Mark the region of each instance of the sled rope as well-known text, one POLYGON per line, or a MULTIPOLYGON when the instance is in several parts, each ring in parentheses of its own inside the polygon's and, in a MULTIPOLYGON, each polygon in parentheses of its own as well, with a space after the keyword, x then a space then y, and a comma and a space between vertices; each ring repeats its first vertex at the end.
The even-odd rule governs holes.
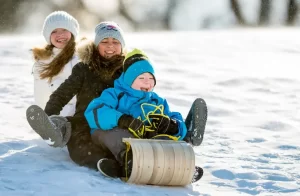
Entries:
MULTIPOLYGON (((165 115, 164 112, 164 106, 161 104, 157 106, 157 105, 147 103, 143 103, 142 105, 141 103, 141 108, 143 115, 145 118, 142 122, 149 124, 150 125, 145 126, 145 130, 143 131, 154 132, 157 127, 156 127, 155 123, 152 123, 148 115, 155 114, 158 116, 163 116, 161 117, 169 118, 169 116, 165 115), (147 107, 145 106, 153 107, 154 109, 146 114, 144 107, 147 107)), ((175 137, 177 136, 173 136, 166 134, 160 134, 153 137, 151 138, 154 139, 157 137, 167 137, 175 141, 178 141, 180 137, 181 136, 175 137)), ((141 117, 138 118, 141 120, 141 117)))
POLYGON ((125 162, 125 174, 126 172, 125 176, 125 180, 128 181, 128 153, 131 147, 129 142, 125 142, 126 146, 125 162))

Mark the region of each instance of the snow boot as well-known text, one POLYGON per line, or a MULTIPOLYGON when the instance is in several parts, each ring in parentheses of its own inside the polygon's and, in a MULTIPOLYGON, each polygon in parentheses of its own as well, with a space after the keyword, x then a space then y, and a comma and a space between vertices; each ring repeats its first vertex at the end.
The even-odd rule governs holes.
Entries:
POLYGON ((206 104, 204 100, 200 98, 197 98, 193 103, 185 121, 188 131, 187 129, 187 134, 183 141, 185 141, 193 145, 194 146, 200 146, 203 140, 204 134, 207 118, 207 108, 206 104))
POLYGON ((126 151, 121 152, 120 154, 124 163, 120 164, 117 160, 112 159, 104 158, 98 161, 97 166, 98 169, 104 176, 112 178, 118 178, 125 177, 127 180, 130 176, 132 171, 132 152, 130 149, 126 154, 126 151))
POLYGON ((35 132, 41 136, 43 140, 45 140, 48 144, 49 145, 53 147, 63 147, 66 145, 70 138, 71 134, 71 123, 67 121, 67 119, 61 116, 55 115, 48 117, 48 116, 44 111, 43 109, 36 105, 32 105, 26 110, 26 114, 27 120, 29 124, 35 132))
POLYGON ((100 159, 97 164, 97 167, 100 173, 105 176, 111 178, 120 178, 121 176, 121 167, 117 161, 112 159, 104 158, 102 159, 100 159))
POLYGON ((204 173, 203 169, 201 167, 197 166, 195 166, 195 171, 193 176, 192 183, 194 183, 201 179, 204 173))

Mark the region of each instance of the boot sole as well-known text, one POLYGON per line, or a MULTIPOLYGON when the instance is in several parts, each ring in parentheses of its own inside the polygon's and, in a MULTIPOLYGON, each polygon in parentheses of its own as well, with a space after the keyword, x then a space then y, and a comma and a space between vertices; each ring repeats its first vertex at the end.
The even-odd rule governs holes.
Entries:
POLYGON ((199 98, 197 98, 194 103, 193 109, 193 113, 192 126, 191 143, 195 146, 200 146, 203 140, 204 136, 205 129, 207 118, 207 108, 206 103, 203 99, 199 98))
POLYGON ((45 140, 48 144, 49 145, 53 147, 61 147, 62 145, 62 137, 58 130, 55 129, 55 127, 50 120, 48 116, 44 111, 43 109, 36 105, 32 105, 26 110, 26 114, 27 120, 29 124, 34 131, 41 136, 43 140, 45 140))
POLYGON ((195 173, 192 180, 192 183, 194 183, 200 180, 202 177, 204 173, 204 170, 200 167, 196 166, 195 169, 195 173))
POLYGON ((118 178, 120 177, 120 173, 119 166, 117 161, 105 158, 103 158, 97 162, 97 167, 100 173, 105 176, 111 178, 118 178))

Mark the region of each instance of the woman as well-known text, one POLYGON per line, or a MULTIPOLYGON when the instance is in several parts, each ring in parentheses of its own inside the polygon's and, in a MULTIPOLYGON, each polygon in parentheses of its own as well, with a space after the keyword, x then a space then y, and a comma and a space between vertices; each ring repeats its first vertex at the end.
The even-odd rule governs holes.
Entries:
POLYGON ((106 151, 100 146, 95 145, 91 140, 90 129, 84 116, 84 112, 89 103, 95 98, 100 96, 103 90, 113 86, 114 80, 120 76, 122 71, 122 63, 124 59, 125 40, 122 29, 115 22, 103 22, 96 26, 94 43, 84 39, 78 47, 78 54, 81 62, 75 65, 69 78, 51 95, 49 100, 46 105, 45 110, 35 105, 31 106, 27 109, 27 119, 31 127, 45 140, 49 140, 49 144, 54 147, 63 147, 66 143, 71 159, 77 164, 91 168, 97 169, 97 162, 104 157, 112 157, 111 153, 106 151), (77 99, 76 110, 74 116, 70 116, 63 119, 57 116, 63 108, 76 94, 77 99))

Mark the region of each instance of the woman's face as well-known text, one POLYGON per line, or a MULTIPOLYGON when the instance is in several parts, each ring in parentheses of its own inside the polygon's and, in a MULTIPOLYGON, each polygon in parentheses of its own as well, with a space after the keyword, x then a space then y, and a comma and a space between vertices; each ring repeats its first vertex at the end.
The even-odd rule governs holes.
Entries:
POLYGON ((63 49, 67 44, 70 40, 72 36, 71 32, 65 29, 61 28, 56 28, 58 29, 53 30, 50 37, 51 42, 56 48, 63 49))
POLYGON ((107 38, 106 38, 101 41, 98 46, 98 50, 101 56, 105 57, 106 58, 110 58, 116 55, 120 55, 122 51, 122 47, 120 42, 118 40, 111 37, 107 38))

